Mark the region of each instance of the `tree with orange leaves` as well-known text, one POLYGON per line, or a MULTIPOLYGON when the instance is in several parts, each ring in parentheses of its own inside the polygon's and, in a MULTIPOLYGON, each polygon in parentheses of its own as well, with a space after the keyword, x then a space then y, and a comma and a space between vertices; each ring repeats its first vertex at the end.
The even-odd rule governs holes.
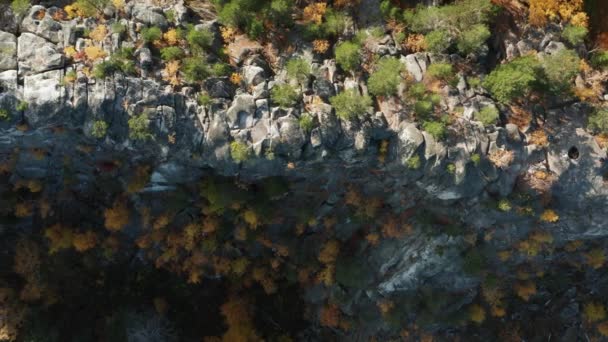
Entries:
POLYGON ((574 26, 587 26, 587 17, 583 10, 584 0, 529 0, 529 23, 536 26, 545 26, 549 21, 559 19, 566 21, 571 21, 574 26))
POLYGON ((226 303, 221 306, 220 310, 225 319, 228 329, 224 334, 221 341, 228 342, 245 342, 260 341, 262 340, 257 334, 255 330, 250 312, 248 308, 249 305, 247 301, 241 298, 235 296, 231 296, 226 303))
POLYGON ((128 224, 129 220, 129 213, 126 202, 123 200, 116 200, 111 208, 107 208, 104 212, 105 224, 106 229, 112 232, 117 232, 121 230, 128 224))

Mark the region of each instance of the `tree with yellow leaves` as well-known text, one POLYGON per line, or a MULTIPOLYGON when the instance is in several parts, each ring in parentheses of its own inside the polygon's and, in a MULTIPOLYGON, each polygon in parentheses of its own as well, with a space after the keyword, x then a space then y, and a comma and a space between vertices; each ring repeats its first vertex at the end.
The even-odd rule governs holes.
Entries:
POLYGON ((584 0, 529 0, 529 23, 536 26, 545 26, 549 21, 559 19, 566 21, 570 21, 573 25, 587 27, 587 16, 583 11, 584 0))
POLYGON ((49 241, 50 245, 49 252, 52 254, 57 252, 63 249, 68 249, 72 247, 73 243, 73 233, 70 229, 63 226, 59 224, 55 224, 45 230, 45 235, 49 241))
POLYGON ((77 252, 84 252, 89 250, 95 247, 97 243, 97 236, 94 232, 89 230, 83 233, 75 233, 73 237, 73 246, 77 252))
POLYGON ((104 213, 105 225, 106 229, 112 232, 116 232, 120 231, 128 224, 129 220, 129 211, 125 200, 117 199, 114 203, 112 207, 105 209, 104 213))
POLYGON ((241 298, 235 296, 231 296, 226 303, 223 304, 220 309, 228 327, 222 338, 222 341, 227 342, 247 342, 262 341, 262 339, 257 335, 249 309, 249 305, 247 301, 241 298))

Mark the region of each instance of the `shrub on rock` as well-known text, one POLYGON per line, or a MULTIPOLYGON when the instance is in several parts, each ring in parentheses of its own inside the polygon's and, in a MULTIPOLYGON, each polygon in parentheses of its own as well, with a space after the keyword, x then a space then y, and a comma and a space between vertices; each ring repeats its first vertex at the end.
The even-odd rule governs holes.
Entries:
POLYGON ((351 42, 343 42, 337 46, 335 52, 336 58, 336 62, 342 69, 346 71, 353 72, 356 68, 360 67, 361 60, 359 50, 360 48, 358 44, 351 42))
POLYGON ((399 85, 402 79, 401 73, 404 69, 403 65, 397 58, 384 58, 379 61, 375 70, 368 79, 368 87, 371 94, 378 96, 391 96, 396 95, 399 85))
POLYGON ((352 120, 358 116, 366 113, 372 104, 372 101, 370 97, 366 95, 360 95, 356 90, 350 89, 352 90, 347 90, 331 98, 330 99, 330 103, 334 106, 337 116, 344 120, 352 120))
POLYGON ((521 98, 530 92, 541 76, 542 68, 538 60, 533 56, 527 56, 515 59, 505 64, 500 65, 487 76, 483 83, 484 87, 488 89, 497 100, 503 103, 507 103, 517 98, 521 98))
POLYGON ((277 104, 281 107, 286 108, 292 107, 296 105, 300 97, 300 93, 292 86, 287 84, 281 85, 276 85, 272 88, 271 93, 271 98, 273 102, 277 104))

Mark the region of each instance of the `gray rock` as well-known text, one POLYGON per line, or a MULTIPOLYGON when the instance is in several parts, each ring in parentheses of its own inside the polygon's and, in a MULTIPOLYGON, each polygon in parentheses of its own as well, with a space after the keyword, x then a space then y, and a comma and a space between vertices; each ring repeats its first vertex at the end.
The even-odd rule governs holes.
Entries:
POLYGON ((269 100, 267 99, 260 99, 255 101, 256 110, 255 117, 258 119, 269 119, 270 117, 270 109, 269 100))
POLYGON ((519 54, 518 49, 516 45, 512 43, 507 43, 506 46, 505 50, 506 52, 506 58, 507 60, 511 60, 519 56, 519 54))
POLYGON ((417 82, 422 81, 428 65, 428 55, 425 53, 417 53, 415 54, 411 54, 404 57, 402 56, 400 60, 405 66, 408 73, 412 75, 417 82))
POLYGON ((146 69, 150 68, 153 64, 153 61, 152 54, 149 48, 142 47, 137 51, 136 55, 138 56, 138 60, 140 67, 146 69))
POLYGON ((317 127, 312 130, 310 134, 310 144, 311 142, 312 147, 316 148, 322 145, 322 138, 320 128, 317 127))
POLYGON ((320 97, 326 101, 328 101, 330 97, 334 96, 336 94, 334 84, 329 81, 328 80, 323 78, 318 78, 320 79, 316 79, 313 83, 313 89, 316 95, 320 97))
POLYGON ((405 123, 401 125, 399 132, 397 148, 397 156, 401 162, 405 165, 407 162, 424 143, 424 137, 422 133, 418 130, 414 124, 410 123, 405 123))
POLYGON ((506 132, 507 131, 508 138, 515 142, 521 142, 522 139, 517 125, 510 123, 509 123, 505 125, 506 132))
POLYGON ((63 43, 64 39, 63 34, 63 28, 61 24, 51 18, 51 14, 43 6, 32 6, 28 14, 23 20, 21 24, 21 31, 32 33, 44 38, 54 43, 63 43), (40 20, 38 16, 41 11, 45 13, 44 17, 40 20))
POLYGON ((43 72, 45 71, 62 67, 64 62, 63 54, 59 52, 57 46, 36 35, 29 33, 24 33, 18 37, 18 51, 19 73, 26 75, 43 72))
POLYGON ((554 41, 551 41, 546 47, 544 50, 545 53, 550 54, 548 55, 554 54, 564 49, 565 49, 565 45, 563 43, 554 41))
POLYGON ((270 130, 267 124, 268 120, 257 120, 257 121, 250 131, 251 140, 254 145, 258 144, 262 142, 268 138, 270 130))
POLYGON ((264 69, 258 66, 254 65, 247 65, 242 68, 242 72, 244 76, 244 80, 247 86, 255 86, 265 81, 266 79, 266 75, 264 69))
POLYGON ((17 70, 7 70, 9 71, 0 72, 0 93, 7 92, 16 92, 18 87, 18 77, 17 70))
POLYGON ((254 87, 253 88, 253 96, 257 99, 267 99, 270 97, 270 93, 268 89, 268 82, 264 81, 263 82, 254 87))
POLYGON ((58 104, 63 94, 62 87, 59 85, 63 76, 62 70, 52 70, 54 71, 49 71, 35 75, 25 76, 24 79, 24 85, 23 92, 24 100, 31 104, 40 105, 50 103, 58 104))
POLYGON ((17 69, 17 38, 13 34, 6 32, 0 31, 0 71, 10 70, 13 69, 17 69))
POLYGON ((300 127, 298 119, 293 116, 286 116, 278 119, 277 123, 279 135, 279 142, 273 141, 274 150, 277 154, 285 156, 290 159, 299 159, 302 153, 302 147, 305 142, 305 137, 300 127))
POLYGON ((242 94, 235 96, 234 100, 231 105, 227 112, 227 116, 228 124, 231 128, 242 128, 251 127, 253 123, 254 114, 256 110, 255 99, 252 95, 246 94, 242 94))
POLYGON ((230 81, 225 77, 218 77, 214 78, 207 78, 204 82, 204 86, 207 92, 211 97, 218 98, 222 98, 231 99, 234 95, 234 87, 230 81))
POLYGON ((535 50, 532 42, 526 39, 518 41, 517 43, 517 47, 519 54, 519 55, 523 56, 527 55, 535 50))
POLYGON ((18 33, 18 22, 20 18, 12 12, 11 6, 11 2, 6 1, 0 3, 0 31, 4 31, 14 33, 18 33))
POLYGON ((424 155, 426 160, 435 160, 435 162, 431 165, 432 167, 440 165, 442 160, 444 159, 447 153, 445 146, 441 142, 437 141, 434 137, 425 131, 422 132, 425 142, 425 148, 424 155))
POLYGON ((331 106, 327 104, 316 104, 312 109, 312 113, 317 115, 319 119, 320 127, 321 139, 324 145, 329 148, 334 147, 337 142, 340 138, 341 134, 341 127, 340 122, 336 116, 333 112, 331 106))
POLYGON ((140 4, 138 3, 133 6, 131 14, 134 20, 146 24, 150 26, 157 26, 163 29, 167 28, 168 23, 162 12, 160 8, 150 6, 145 4, 140 4))
POLYGON ((318 74, 319 78, 324 78, 330 82, 334 83, 336 80, 335 81, 335 76, 337 72, 337 68, 335 60, 331 59, 328 59, 323 61, 323 65, 319 67, 318 74))

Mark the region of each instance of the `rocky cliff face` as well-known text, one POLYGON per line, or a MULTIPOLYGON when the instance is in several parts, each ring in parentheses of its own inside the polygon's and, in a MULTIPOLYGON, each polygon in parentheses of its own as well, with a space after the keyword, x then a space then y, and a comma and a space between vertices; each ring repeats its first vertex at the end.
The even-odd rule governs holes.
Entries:
MULTIPOLYGON (((392 336, 406 328, 408 319, 445 317, 467 311, 470 304, 487 294, 488 273, 516 290, 537 279, 533 294, 516 299, 503 299, 500 307, 508 307, 504 321, 537 320, 547 311, 560 323, 548 328, 523 327, 522 335, 534 336, 551 331, 582 337, 578 302, 604 287, 605 274, 591 268, 584 275, 601 283, 553 285, 551 280, 562 272, 574 279, 577 271, 562 265, 577 260, 565 247, 580 243, 580 250, 605 247, 605 219, 608 215, 605 152, 586 128, 587 104, 576 101, 557 103, 546 111, 543 126, 549 140, 535 139, 536 126, 511 123, 485 126, 474 119, 484 107, 500 108, 502 118, 516 115, 461 73, 456 83, 439 88, 441 110, 454 114, 443 140, 423 130, 409 107, 392 98, 379 98, 373 109, 351 121, 338 118, 328 99, 347 88, 366 95, 367 89, 361 77, 340 72, 333 58, 314 52, 310 43, 296 40, 294 52, 280 52, 240 35, 224 43, 235 73, 242 79, 234 83, 229 76, 211 76, 199 85, 173 86, 152 47, 140 44, 141 28, 150 25, 166 29, 190 21, 210 30, 218 50, 223 40, 217 21, 198 21, 182 2, 161 7, 130 1, 120 16, 108 9, 104 13, 106 27, 120 21, 126 32, 108 32, 96 41, 84 35, 102 24, 96 19, 63 19, 58 8, 33 6, 22 19, 5 18, 0 25, 0 107, 11 111, 10 119, 0 122, 0 140, 2 211, 7 218, 24 198, 7 195, 22 184, 44 184, 43 195, 58 205, 46 219, 26 215, 0 224, 0 233, 8 236, 35 231, 53 220, 77 220, 76 208, 110 207, 118 194, 136 207, 162 198, 217 174, 253 186, 271 177, 279 177, 289 184, 287 199, 273 203, 270 216, 298 216, 299 205, 309 207, 305 232, 292 253, 314 253, 324 241, 323 222, 333 221, 331 238, 339 241, 358 268, 342 266, 341 284, 332 286, 317 283, 304 289, 303 300, 315 310, 338 298, 340 314, 352 320, 352 328, 333 332, 346 341, 356 336, 392 336), (300 85, 302 101, 290 108, 280 108, 270 97, 270 90, 287 79, 284 62, 297 55, 311 64, 315 72, 300 85), (115 73, 104 78, 91 77, 92 61, 76 57, 92 45, 109 57, 122 47, 135 47, 136 74, 115 73), (130 138, 129 120, 145 112, 151 138, 143 141, 130 138), (125 194, 120 190, 139 176, 135 170, 145 164, 149 169, 138 191, 125 194), (387 318, 383 313, 365 313, 387 299, 396 304, 387 318), (375 226, 374 219, 383 220, 395 217, 398 233, 375 226), (101 120, 107 124, 107 135, 94 137, 93 126, 101 120), (247 151, 246 160, 235 159, 234 142, 247 151), (311 128, 300 125, 304 114, 313 119, 311 128), (202 105, 198 98, 202 90, 212 99, 202 105), (168 23, 165 13, 172 10, 176 21, 168 23), (375 211, 362 220, 360 212, 371 208, 375 211), (380 242, 372 240, 376 231, 387 239, 380 242), (368 240, 367 244, 350 247, 354 241, 368 240), (546 271, 546 278, 530 275, 546 271), (71 198, 61 205, 62 195, 71 198), (390 325, 391 318, 402 326, 390 325)), ((366 48, 379 56, 398 57, 412 80, 424 82, 428 67, 436 62, 467 63, 461 56, 409 52, 394 42, 394 36, 384 34, 365 40, 366 48)), ((495 45, 504 45, 507 60, 532 51, 553 54, 565 47, 552 32, 527 32, 495 45)), ((445 321, 428 324, 428 330, 449 337, 458 334, 484 339, 492 329, 457 325, 457 332, 445 321)), ((281 228, 269 223, 268 240, 281 241, 281 228)), ((140 222, 131 222, 124 235, 134 237, 138 234, 140 222)), ((152 218, 163 214, 166 208, 158 203, 152 207, 152 218)), ((323 336, 316 328, 308 328, 304 335, 323 336)), ((181 211, 176 220, 187 220, 181 211)))

